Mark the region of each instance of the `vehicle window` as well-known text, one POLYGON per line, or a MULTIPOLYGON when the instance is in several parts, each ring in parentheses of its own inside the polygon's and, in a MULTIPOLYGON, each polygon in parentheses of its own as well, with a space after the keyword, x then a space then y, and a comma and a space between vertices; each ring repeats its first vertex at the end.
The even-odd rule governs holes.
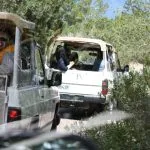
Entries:
POLYGON ((29 42, 27 43, 25 43, 21 45, 20 57, 21 61, 21 69, 24 70, 32 68, 31 67, 31 48, 32 50, 31 43, 29 42))
POLYGON ((102 52, 100 47, 101 46, 87 43, 69 43, 68 46, 65 42, 64 45, 57 45, 57 48, 55 48, 56 50, 52 53, 51 58, 50 66, 53 68, 59 69, 59 67, 63 64, 59 64, 58 62, 62 62, 63 59, 65 66, 70 61, 75 61, 75 63, 71 69, 81 70, 86 71, 98 71, 100 67, 101 63, 103 59, 103 52, 102 52), (64 47, 61 49, 64 49, 64 55, 65 56, 61 55, 62 60, 60 60, 58 59, 60 54, 59 53, 59 47, 64 47))
POLYGON ((35 52, 35 63, 36 71, 36 75, 41 76, 43 77, 44 75, 42 63, 41 58, 40 51, 37 49, 35 52))
POLYGON ((28 86, 26 85, 31 85, 33 78, 33 74, 32 59, 32 52, 34 48, 33 45, 33 41, 31 40, 27 40, 25 41, 24 41, 21 43, 19 57, 19 61, 18 68, 19 68, 18 72, 19 70, 18 74, 19 78, 18 76, 18 83, 19 87, 28 86))
POLYGON ((101 50, 97 48, 97 49, 90 48, 86 48, 81 50, 79 49, 75 50, 77 49, 71 51, 71 53, 73 52, 77 52, 79 57, 78 61, 75 65, 75 67, 74 65, 75 69, 77 69, 87 71, 98 71, 102 70, 100 68, 102 67, 103 59, 103 53, 104 52, 100 51, 101 50))
POLYGON ((93 65, 95 60, 97 56, 97 51, 90 51, 84 50, 80 51, 76 50, 78 51, 73 50, 73 51, 70 52, 77 52, 79 57, 79 61, 84 63, 85 64, 92 64, 93 65))

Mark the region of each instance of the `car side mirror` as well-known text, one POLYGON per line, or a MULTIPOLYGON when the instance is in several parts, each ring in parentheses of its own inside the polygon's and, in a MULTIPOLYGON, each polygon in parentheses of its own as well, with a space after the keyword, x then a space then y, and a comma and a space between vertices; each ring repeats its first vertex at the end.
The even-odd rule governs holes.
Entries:
POLYGON ((49 87, 52 86, 57 86, 61 85, 62 81, 62 75, 61 71, 53 69, 46 69, 46 74, 47 84, 49 87))

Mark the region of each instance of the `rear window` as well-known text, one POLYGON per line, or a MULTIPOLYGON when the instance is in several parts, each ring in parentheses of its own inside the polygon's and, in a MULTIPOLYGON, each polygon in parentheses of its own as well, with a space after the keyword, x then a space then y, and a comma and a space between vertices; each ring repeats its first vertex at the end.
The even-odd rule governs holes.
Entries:
MULTIPOLYGON (((51 60, 54 60, 55 60, 55 63, 52 61, 52 63, 50 63, 55 65, 51 65, 53 68, 53 66, 57 68, 58 61, 57 58, 55 58, 58 53, 57 54, 57 50, 59 46, 64 48, 66 53, 66 56, 65 56, 70 62, 72 61, 71 57, 73 53, 77 53, 76 54, 78 58, 75 64, 71 69, 74 69, 86 71, 98 71, 100 65, 103 59, 103 52, 101 51, 101 47, 99 45, 95 45, 92 43, 77 43, 72 42, 68 43, 62 43, 56 47, 56 56, 54 52, 51 56, 51 60), (98 62, 96 67, 94 66, 96 61, 98 62)), ((59 53, 59 50, 58 51, 59 53)))
POLYGON ((93 65, 95 60, 97 56, 97 53, 99 52, 95 51, 85 50, 87 49, 81 51, 79 50, 73 50, 70 52, 77 52, 79 57, 79 61, 85 64, 93 65))

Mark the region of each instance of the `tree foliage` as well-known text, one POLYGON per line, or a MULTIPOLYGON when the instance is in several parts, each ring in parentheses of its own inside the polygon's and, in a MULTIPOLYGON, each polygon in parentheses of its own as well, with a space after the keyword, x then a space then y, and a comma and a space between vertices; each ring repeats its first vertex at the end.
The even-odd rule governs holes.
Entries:
POLYGON ((88 19, 93 17, 93 14, 97 15, 101 15, 101 11, 102 13, 106 7, 107 6, 103 4, 102 0, 96 0, 95 2, 96 6, 95 8, 95 4, 93 8, 92 0, 83 0, 85 1, 79 0, 74 0, 76 1, 68 0, 56 0, 58 1, 52 0, 42 0, 44 1, 38 0, 10 0, 4 1, 6 0, 0 0, 1 4, 0 9, 2 11, 12 12, 17 14, 28 20, 36 23, 36 37, 38 37, 38 40, 43 46, 47 44, 49 38, 55 31, 60 30, 60 33, 64 25, 70 26, 88 19))
POLYGON ((12 12, 17 14, 25 19, 36 23, 36 36, 38 40, 43 46, 46 45, 48 37, 50 37, 56 30, 61 29, 62 29, 63 24, 63 20, 65 20, 65 15, 67 11, 67 9, 66 4, 70 6, 70 10, 72 6, 72 4, 71 0, 56 0, 58 1, 52 0, 28 0, 10 0, 4 1, 6 0, 0 0, 1 4, 0 9, 2 11, 12 12))
POLYGON ((127 63, 134 60, 144 63, 145 56, 149 55, 150 51, 150 19, 150 15, 149 11, 150 5, 149 1, 145 0, 127 0, 124 7, 125 9, 122 13, 114 19, 110 19, 103 17, 103 15, 108 6, 108 5, 103 2, 103 0, 67 0, 42 0, 44 1, 38 0, 11 0, 3 1, 5 0, 0 0, 1 4, 0 9, 2 11, 14 12, 26 19, 32 21, 36 23, 36 36, 39 43, 45 47, 48 42, 50 36, 54 34, 57 31, 61 32, 63 29, 63 35, 82 36, 86 37, 99 38, 113 44, 116 49, 119 53, 122 63, 127 63))
POLYGON ((148 0, 127 0, 124 7, 126 10, 127 11, 132 13, 135 14, 140 13, 138 12, 145 14, 143 13, 149 14, 150 10, 150 1, 148 0))
POLYGON ((132 117, 125 120, 120 121, 100 127, 85 131, 84 135, 88 134, 87 135, 89 136, 99 145, 100 149, 109 150, 107 149, 116 150, 124 150, 128 149, 133 150, 146 150, 150 149, 150 140, 149 136, 150 132, 149 120, 150 114, 149 115, 150 103, 149 104, 150 96, 150 70, 149 68, 145 68, 143 75, 139 75, 138 73, 132 72, 128 76, 124 76, 121 80, 117 81, 116 82, 112 91, 112 97, 118 100, 119 105, 118 108, 124 111, 128 112, 132 114, 132 117))
POLYGON ((131 4, 127 1, 125 5, 125 11, 123 12, 114 19, 110 19, 99 16, 100 17, 92 17, 82 21, 70 26, 66 26, 63 31, 63 34, 66 35, 78 36, 94 38, 99 38, 113 44, 116 49, 119 53, 121 61, 121 62, 125 64, 131 61, 137 61, 143 64, 145 60, 145 56, 149 55, 150 53, 150 18, 148 17, 148 13, 147 8, 145 11, 145 6, 148 6, 148 3, 142 3, 136 3, 137 7, 140 6, 139 10, 137 9, 136 13, 129 12, 128 9, 134 4, 131 4))

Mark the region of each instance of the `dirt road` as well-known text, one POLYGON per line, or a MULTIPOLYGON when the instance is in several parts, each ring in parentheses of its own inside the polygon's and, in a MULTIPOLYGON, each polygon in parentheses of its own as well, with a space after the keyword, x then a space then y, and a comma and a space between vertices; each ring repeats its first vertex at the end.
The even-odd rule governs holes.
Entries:
POLYGON ((114 110, 116 111, 107 111, 96 115, 84 120, 80 120, 66 119, 62 118, 60 123, 57 129, 58 132, 68 132, 66 133, 70 132, 74 133, 85 130, 86 129, 91 129, 91 128, 100 126, 114 122, 119 121, 120 121, 126 118, 131 117, 131 115, 126 113, 122 111, 114 110))

